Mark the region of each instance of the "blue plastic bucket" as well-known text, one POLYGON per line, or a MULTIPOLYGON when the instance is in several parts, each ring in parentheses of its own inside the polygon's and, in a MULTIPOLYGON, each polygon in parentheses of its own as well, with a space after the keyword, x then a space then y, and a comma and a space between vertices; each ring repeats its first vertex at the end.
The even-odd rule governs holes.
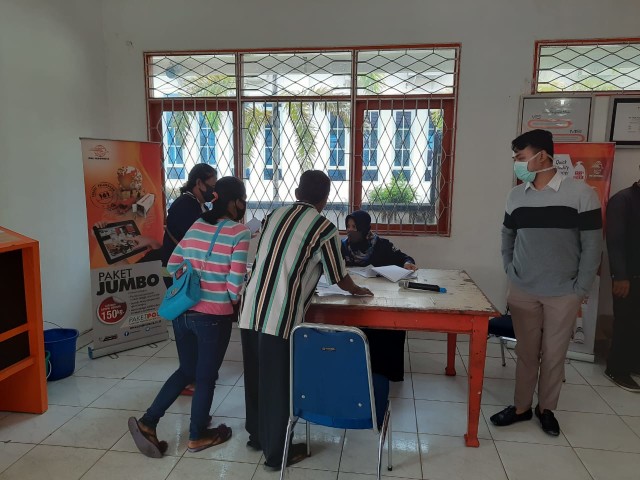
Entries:
POLYGON ((45 351, 45 368, 47 380, 49 378, 50 374, 51 366, 50 357, 51 355, 49 351, 45 351))
POLYGON ((74 372, 75 368, 76 342, 79 335, 79 331, 75 329, 58 328, 50 329, 44 331, 44 338, 45 350, 50 351, 50 362, 51 366, 50 373, 48 380, 56 380, 68 377, 74 372))

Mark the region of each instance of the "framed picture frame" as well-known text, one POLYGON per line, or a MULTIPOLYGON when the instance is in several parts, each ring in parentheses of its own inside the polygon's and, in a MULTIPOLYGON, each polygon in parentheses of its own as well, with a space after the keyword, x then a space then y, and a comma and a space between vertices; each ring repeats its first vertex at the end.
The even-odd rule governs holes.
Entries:
POLYGON ((640 148, 640 96, 617 96, 610 99, 610 112, 607 132, 609 142, 615 142, 617 148, 640 148))
POLYGON ((537 95, 526 95, 521 97, 519 116, 518 135, 537 128, 552 131, 554 142, 589 142, 591 133, 593 95, 541 94, 537 95))

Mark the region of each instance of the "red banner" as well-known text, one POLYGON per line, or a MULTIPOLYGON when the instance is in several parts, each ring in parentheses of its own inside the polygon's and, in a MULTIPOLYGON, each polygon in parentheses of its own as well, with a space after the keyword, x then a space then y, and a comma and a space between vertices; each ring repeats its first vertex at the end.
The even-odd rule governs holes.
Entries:
POLYGON ((603 217, 603 226, 605 220, 606 206, 609 198, 615 149, 615 143, 555 143, 555 164, 560 172, 578 180, 583 180, 596 191, 601 202, 603 217))
MULTIPOLYGON (((557 169, 563 174, 578 180, 584 181, 596 191, 600 200, 604 227, 606 216, 606 208, 610 193, 611 179, 615 150, 615 143, 554 143, 555 152, 554 159, 557 169)), ((600 278, 598 274, 588 295, 584 298, 577 317, 575 332, 569 350, 574 352, 593 355, 593 351, 597 318, 600 278)))

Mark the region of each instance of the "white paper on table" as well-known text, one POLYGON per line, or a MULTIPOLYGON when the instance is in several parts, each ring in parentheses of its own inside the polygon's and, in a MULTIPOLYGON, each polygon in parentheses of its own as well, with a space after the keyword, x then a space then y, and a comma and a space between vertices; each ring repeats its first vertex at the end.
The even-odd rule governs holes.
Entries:
POLYGON ((378 274, 377 273, 373 271, 373 267, 369 265, 370 266, 362 267, 350 267, 347 269, 350 274, 353 274, 361 276, 365 278, 374 278, 378 276, 378 274))
POLYGON ((245 224, 250 230, 252 234, 253 234, 259 231, 262 225, 262 222, 258 220, 254 217, 245 224))
POLYGON ((316 294, 319 296, 342 295, 347 296, 352 294, 346 291, 341 289, 337 284, 335 284, 328 286, 322 286, 319 284, 316 289, 316 294))
POLYGON ((388 265, 390 266, 371 267, 372 271, 382 276, 395 283, 402 279, 407 278, 416 277, 415 272, 399 267, 395 265, 388 265))

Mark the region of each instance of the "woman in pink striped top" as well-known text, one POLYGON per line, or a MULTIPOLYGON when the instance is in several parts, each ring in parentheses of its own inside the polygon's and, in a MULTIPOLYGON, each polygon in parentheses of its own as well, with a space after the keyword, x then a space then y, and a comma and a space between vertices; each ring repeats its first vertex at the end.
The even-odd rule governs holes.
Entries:
POLYGON ((166 382, 143 417, 138 420, 134 417, 129 418, 129 428, 137 446, 143 454, 156 458, 161 457, 167 448, 167 442, 157 440, 156 427, 160 419, 186 386, 195 382, 197 386, 192 400, 188 450, 193 453, 224 442, 231 438, 231 429, 222 423, 217 428, 207 428, 210 420, 209 414, 219 370, 229 343, 233 319, 233 306, 238 302, 244 282, 250 236, 250 230, 238 222, 244 215, 246 208, 246 191, 242 181, 234 177, 223 177, 215 185, 213 208, 196 221, 176 247, 169 260, 167 267, 170 272, 175 272, 184 260, 189 260, 201 278, 202 301, 172 322, 179 359, 179 367, 166 382), (207 258, 207 253, 213 236, 219 229, 219 233, 211 253, 207 258))

